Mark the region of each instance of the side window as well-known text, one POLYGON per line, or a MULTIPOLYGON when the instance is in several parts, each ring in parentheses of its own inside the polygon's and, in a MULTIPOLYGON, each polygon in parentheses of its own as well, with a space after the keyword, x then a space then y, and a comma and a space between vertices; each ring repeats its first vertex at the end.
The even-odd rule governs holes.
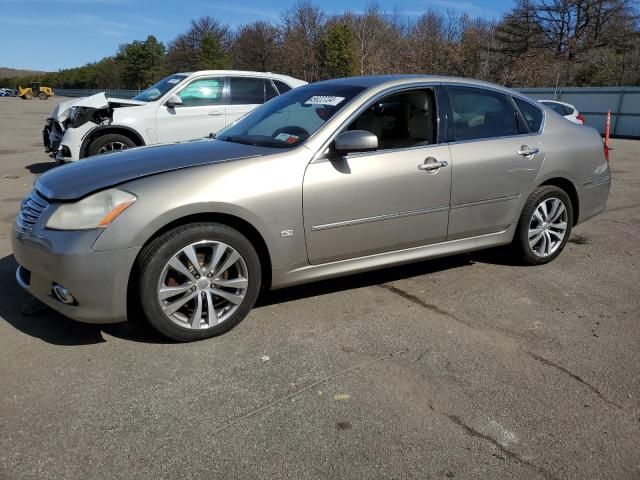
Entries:
POLYGON ((525 101, 518 98, 514 98, 516 104, 523 116, 531 132, 538 132, 541 126, 542 122, 543 114, 541 110, 535 106, 525 101))
POLYGON ((199 79, 190 83, 178 93, 183 102, 182 107, 184 107, 218 105, 222 104, 223 79, 219 78, 209 78, 205 79, 199 79))
POLYGON ((415 90, 389 95, 378 100, 357 117, 346 129, 351 130, 366 130, 378 136, 378 150, 383 150, 428 145, 436 143, 435 98, 432 90, 428 89, 415 90))
POLYGON ((262 104, 265 100, 265 86, 262 78, 240 77, 230 77, 230 99, 229 103, 232 105, 241 105, 262 104))
POLYGON ((265 101, 267 101, 279 95, 278 91, 270 79, 266 79, 264 80, 265 84, 265 101))
POLYGON ((462 87, 447 87, 452 107, 455 127, 455 137, 456 141, 470 140, 515 135, 519 133, 517 115, 509 99, 506 95, 478 88, 462 87))
POLYGON ((273 80, 274 83, 280 94, 282 94, 292 89, 291 88, 291 87, 285 83, 281 81, 277 80, 273 80))

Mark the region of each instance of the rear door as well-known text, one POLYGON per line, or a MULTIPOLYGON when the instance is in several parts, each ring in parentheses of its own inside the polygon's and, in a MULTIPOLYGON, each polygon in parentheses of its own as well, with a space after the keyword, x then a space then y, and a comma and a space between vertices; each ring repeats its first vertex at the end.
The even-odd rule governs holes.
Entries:
MULTIPOLYGON (((449 221, 448 238, 450 240, 502 231, 516 221, 523 198, 529 191, 542 165, 544 153, 536 132, 532 132, 509 96, 497 91, 477 87, 449 86, 447 89, 451 107, 454 140, 450 145, 453 166, 452 171, 451 208, 449 221)), ((539 113, 539 127, 542 117, 541 111, 532 105, 539 113)))
POLYGON ((204 137, 223 128, 225 124, 225 109, 223 93, 224 77, 204 77, 192 80, 177 92, 183 103, 172 107, 162 104, 158 109, 156 115, 157 142, 161 143, 190 140, 204 137))

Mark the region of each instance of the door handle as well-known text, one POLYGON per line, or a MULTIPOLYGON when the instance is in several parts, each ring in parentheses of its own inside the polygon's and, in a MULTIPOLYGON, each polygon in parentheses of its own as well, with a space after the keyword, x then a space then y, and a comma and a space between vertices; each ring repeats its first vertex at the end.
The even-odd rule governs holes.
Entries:
POLYGON ((213 110, 208 113, 208 115, 213 116, 218 116, 223 115, 223 112, 218 110, 213 110))
POLYGON ((432 157, 428 157, 424 163, 418 165, 418 170, 429 171, 434 171, 444 167, 448 166, 448 161, 438 161, 432 157))
POLYGON ((517 153, 517 154, 521 156, 526 157, 532 156, 540 152, 539 148, 535 147, 531 147, 527 145, 522 145, 517 153))

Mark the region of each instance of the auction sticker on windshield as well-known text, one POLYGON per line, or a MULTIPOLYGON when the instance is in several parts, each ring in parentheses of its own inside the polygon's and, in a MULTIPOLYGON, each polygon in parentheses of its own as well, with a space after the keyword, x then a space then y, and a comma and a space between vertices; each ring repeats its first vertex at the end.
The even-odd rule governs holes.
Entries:
POLYGON ((304 105, 323 105, 336 106, 340 104, 341 102, 345 100, 345 97, 333 96, 313 96, 306 101, 305 101, 304 105))
POLYGON ((288 143, 288 144, 292 144, 297 142, 299 138, 299 136, 294 135, 286 133, 280 133, 275 137, 275 141, 276 140, 288 143))

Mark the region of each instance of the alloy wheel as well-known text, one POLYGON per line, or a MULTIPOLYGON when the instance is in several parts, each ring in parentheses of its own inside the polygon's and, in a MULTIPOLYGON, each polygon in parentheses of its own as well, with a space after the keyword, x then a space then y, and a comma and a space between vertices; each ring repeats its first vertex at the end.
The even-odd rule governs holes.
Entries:
POLYGON ((219 325, 231 317, 241 304, 247 292, 249 281, 247 264, 238 251, 225 243, 205 240, 188 245, 173 255, 166 264, 159 279, 157 297, 162 310, 168 319, 180 327, 192 329, 208 329, 219 325))
POLYGON ((561 246, 566 234, 568 226, 568 213, 565 205, 559 198, 548 198, 541 201, 535 209, 529 224, 528 236, 529 246, 534 254, 539 257, 547 257, 553 254, 561 246))
POLYGON ((98 155, 118 151, 125 150, 129 147, 127 145, 123 143, 118 141, 113 141, 115 142, 111 142, 107 143, 99 148, 97 152, 98 155))

